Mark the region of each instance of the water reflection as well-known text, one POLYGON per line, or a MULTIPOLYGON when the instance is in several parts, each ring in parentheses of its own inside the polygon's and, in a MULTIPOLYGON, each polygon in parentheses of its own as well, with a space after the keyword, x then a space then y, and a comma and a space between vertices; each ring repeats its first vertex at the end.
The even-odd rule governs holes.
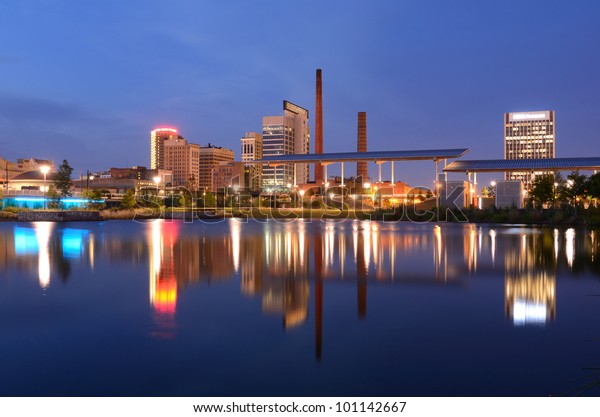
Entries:
POLYGON ((149 260, 149 287, 150 303, 154 309, 155 317, 159 330, 154 334, 161 337, 171 338, 175 336, 175 314, 177 302, 177 285, 176 264, 174 252, 174 247, 177 241, 179 223, 158 221, 150 223, 150 228, 148 236, 149 260))
MULTIPOLYGON (((84 255, 88 237, 88 230, 65 228, 55 233, 55 224, 50 222, 35 222, 30 227, 20 226, 15 226, 13 230, 14 245, 8 245, 8 238, 3 239, 5 251, 6 263, 12 258, 10 249, 14 249, 14 258, 18 260, 17 264, 28 269, 33 269, 33 261, 37 256, 37 274, 40 287, 44 289, 50 287, 53 271, 52 266, 63 282, 67 281, 70 275, 71 267, 70 260, 78 260, 84 255), (51 260, 55 262, 51 266, 51 260)), ((90 259, 90 264, 93 265, 93 255, 90 259)))
POLYGON ((316 357, 321 358, 323 347, 323 309, 325 286, 329 281, 356 285, 356 319, 365 320, 368 316, 369 285, 386 284, 434 285, 468 289, 470 280, 486 276, 504 277, 505 316, 516 326, 545 325, 557 319, 557 271, 567 270, 575 274, 590 270, 597 276, 600 271, 597 232, 538 228, 467 225, 424 225, 363 222, 323 223, 243 223, 233 219, 227 223, 191 225, 178 222, 152 221, 144 224, 122 223, 136 232, 104 232, 102 225, 65 226, 48 223, 19 224, 11 229, 3 228, 0 232, 0 269, 16 267, 35 272, 41 288, 50 289, 54 275, 67 282, 74 261, 86 263, 93 269, 98 260, 107 260, 111 263, 127 262, 136 265, 148 265, 149 303, 157 325, 157 336, 175 337, 178 297, 190 285, 228 283, 239 278, 239 291, 245 296, 258 301, 263 315, 281 317, 283 328, 289 330, 306 324, 312 299, 314 303, 316 357))
POLYGON ((38 273, 40 286, 43 288, 47 288, 50 283, 50 266, 49 243, 53 224, 48 222, 40 222, 35 225, 35 232, 39 251, 38 260, 38 273))

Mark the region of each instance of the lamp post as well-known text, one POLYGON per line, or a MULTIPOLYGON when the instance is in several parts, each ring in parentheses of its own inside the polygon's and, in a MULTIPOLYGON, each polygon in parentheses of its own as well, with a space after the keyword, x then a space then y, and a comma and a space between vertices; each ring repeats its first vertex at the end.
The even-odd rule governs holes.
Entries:
POLYGON ((375 209, 375 199, 378 188, 377 186, 374 186, 372 190, 372 196, 373 206, 375 209))
POLYGON ((161 177, 160 176, 156 176, 152 178, 156 185, 156 191, 157 193, 156 200, 158 206, 159 196, 159 185, 161 181, 161 177))
POLYGON ((44 176, 43 189, 44 210, 46 210, 47 206, 46 201, 46 197, 47 189, 46 185, 47 175, 50 170, 50 167, 46 165, 40 167, 40 170, 44 176))
POLYGON ((89 170, 86 170, 86 189, 89 189, 89 185, 91 179, 92 180, 95 178, 89 170))
POLYGON ((237 207, 239 204, 239 191, 240 187, 239 184, 236 184, 232 186, 234 193, 234 205, 237 207))

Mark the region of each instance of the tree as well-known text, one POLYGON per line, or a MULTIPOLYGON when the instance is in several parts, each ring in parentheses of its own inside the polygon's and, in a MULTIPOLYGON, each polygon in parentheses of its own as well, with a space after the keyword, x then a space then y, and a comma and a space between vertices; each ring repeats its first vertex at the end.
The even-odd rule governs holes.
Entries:
POLYGON ((105 204, 102 198, 103 198, 102 191, 99 189, 85 189, 82 194, 84 198, 88 200, 86 203, 86 207, 89 209, 99 210, 104 208, 105 204))
POLYGON ((554 185, 555 179, 553 175, 542 175, 536 176, 532 183, 532 188, 529 194, 531 199, 536 202, 541 206, 545 203, 552 203, 555 198, 555 187, 554 185))
MULTIPOLYGON (((193 197, 193 200, 197 200, 198 182, 194 174, 191 174, 189 178, 187 179, 186 183, 186 187, 189 191, 193 197)), ((188 205, 186 200, 186 206, 188 205)), ((186 198, 187 200, 187 196, 186 194, 186 198)))
POLYGON ((566 186, 564 188, 564 193, 566 198, 573 204, 578 205, 583 204, 582 200, 586 198, 588 194, 588 180, 587 176, 580 174, 578 170, 571 172, 567 178, 566 186))
POLYGON ((54 185, 50 185, 46 193, 46 197, 48 200, 48 208, 53 209, 57 209, 58 207, 59 209, 61 196, 57 190, 54 185))
POLYGON ((591 197, 595 199, 600 199, 600 172, 590 176, 586 182, 586 187, 590 196, 591 197))
POLYGON ((72 196, 72 190, 71 192, 72 184, 71 176, 73 169, 69 164, 67 160, 63 160, 63 161, 59 168, 54 181, 54 185, 57 191, 61 197, 68 197, 72 196))
POLYGON ((204 206, 207 207, 216 207, 217 200, 216 199, 215 195, 211 192, 207 192, 204 198, 204 206))
POLYGON ((120 204, 122 208, 129 209, 133 208, 136 204, 135 194, 133 190, 129 189, 131 190, 127 190, 121 200, 120 204))

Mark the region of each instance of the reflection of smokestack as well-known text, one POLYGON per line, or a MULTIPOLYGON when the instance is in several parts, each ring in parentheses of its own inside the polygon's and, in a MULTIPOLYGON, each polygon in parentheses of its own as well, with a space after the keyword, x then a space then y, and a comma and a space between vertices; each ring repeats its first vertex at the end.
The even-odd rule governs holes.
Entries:
MULTIPOLYGON (((366 116, 366 112, 358 112, 358 129, 357 152, 367 152, 367 131, 366 116)), ((362 182, 366 182, 368 176, 367 165, 367 161, 361 161, 357 163, 357 178, 361 178, 362 182)))
POLYGON ((357 290, 358 312, 358 318, 362 319, 366 318, 367 312, 367 267, 364 250, 364 238, 361 233, 358 235, 357 252, 357 257, 356 261, 357 265, 357 290))
POLYGON ((323 287, 322 274, 323 264, 322 239, 321 235, 317 233, 315 236, 314 247, 314 274, 315 296, 315 352, 317 361, 320 362, 322 355, 322 324, 323 302, 323 287))
MULTIPOLYGON (((316 73, 316 107, 315 130, 315 154, 323 154, 323 126, 322 103, 322 70, 317 68, 316 73)), ((315 165, 315 181, 317 185, 323 184, 323 168, 321 164, 317 163, 315 165)))

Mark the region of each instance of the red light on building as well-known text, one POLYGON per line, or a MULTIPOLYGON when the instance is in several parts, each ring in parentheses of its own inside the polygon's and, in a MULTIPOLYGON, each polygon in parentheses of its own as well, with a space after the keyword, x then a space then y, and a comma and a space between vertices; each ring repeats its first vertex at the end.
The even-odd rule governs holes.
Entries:
POLYGON ((176 128, 170 127, 159 127, 153 130, 156 132, 168 132, 177 134, 178 130, 176 128))

